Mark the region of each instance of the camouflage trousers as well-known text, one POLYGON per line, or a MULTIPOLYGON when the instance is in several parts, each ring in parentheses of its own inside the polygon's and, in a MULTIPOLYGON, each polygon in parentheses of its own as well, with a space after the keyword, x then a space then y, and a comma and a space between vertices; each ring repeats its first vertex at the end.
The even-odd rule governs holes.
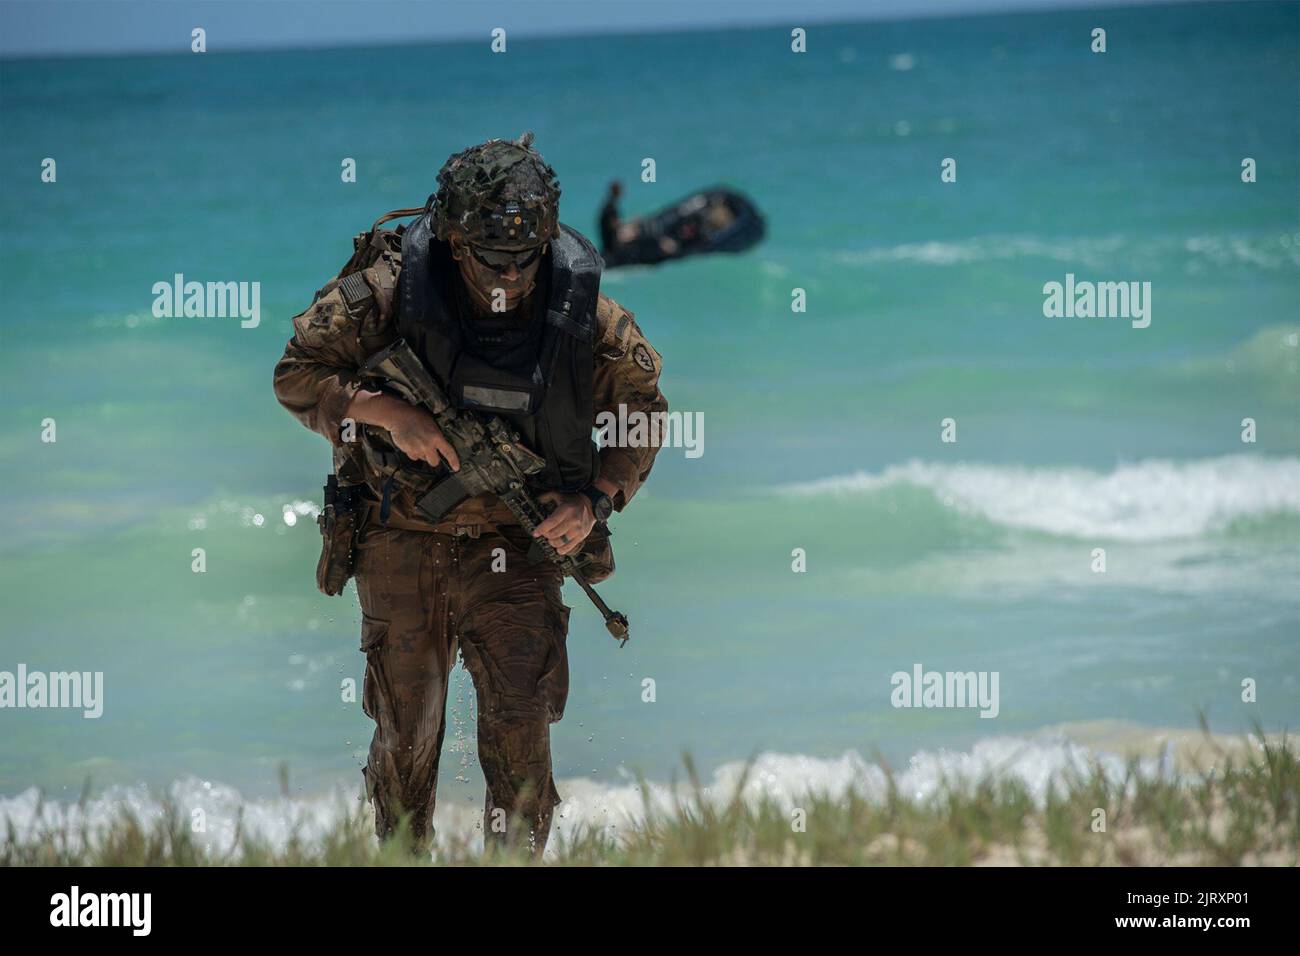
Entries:
POLYGON ((408 814, 416 850, 430 846, 449 677, 459 651, 476 691, 478 754, 487 785, 483 824, 486 847, 523 845, 540 855, 548 838, 553 807, 560 801, 552 776, 549 725, 561 719, 568 693, 567 634, 569 608, 561 602, 561 572, 550 563, 529 564, 524 554, 530 539, 518 526, 474 538, 371 525, 358 537, 355 573, 363 617, 361 647, 367 658, 361 705, 376 726, 363 774, 381 839, 394 831, 401 815, 408 814))

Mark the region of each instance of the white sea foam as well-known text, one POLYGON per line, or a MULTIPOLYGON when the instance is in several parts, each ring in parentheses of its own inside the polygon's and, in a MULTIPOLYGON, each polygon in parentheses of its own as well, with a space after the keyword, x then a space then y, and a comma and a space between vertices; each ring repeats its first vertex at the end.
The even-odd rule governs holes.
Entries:
MULTIPOLYGON (((1042 801, 1051 783, 1098 765, 1111 779, 1122 779, 1126 762, 1120 756, 1095 752, 1055 731, 1030 738, 998 737, 978 741, 968 752, 921 751, 891 773, 901 796, 923 801, 947 783, 959 785, 993 775, 1021 780, 1036 801, 1042 801)), ((164 798, 181 811, 182 824, 189 826, 196 808, 202 810, 206 830, 198 842, 219 855, 231 852, 239 833, 282 849, 293 835, 310 847, 350 812, 355 814, 360 806, 357 792, 340 786, 326 794, 310 798, 246 799, 233 787, 189 777, 172 783, 164 798)), ((840 797, 852 792, 868 800, 880 801, 889 789, 886 769, 850 751, 834 759, 766 752, 755 759, 746 775, 744 762, 722 764, 703 785, 703 798, 720 806, 734 799, 743 778, 742 798, 752 804, 766 798, 787 812, 813 795, 840 797)), ((646 817, 646 796, 653 812, 671 812, 676 802, 692 799, 689 784, 647 783, 645 796, 639 783, 624 772, 625 782, 613 784, 581 779, 559 781, 563 801, 556 813, 553 845, 581 829, 601 829, 613 837, 646 817)), ((0 830, 12 825, 21 842, 34 838, 44 826, 78 832, 83 824, 92 836, 127 811, 144 823, 165 818, 164 800, 141 785, 110 788, 83 806, 59 801, 42 802, 35 787, 0 801, 0 830)), ((479 811, 443 800, 434 819, 440 841, 449 841, 456 836, 474 836, 480 823, 479 811)), ((1139 773, 1171 772, 1170 759, 1149 757, 1139 764, 1139 773)))
POLYGON ((1292 270, 1300 265, 1300 234, 1282 233, 1262 235, 1222 234, 1185 237, 1173 235, 1150 237, 1137 241, 1116 235, 1096 237, 1045 237, 1021 234, 992 234, 948 240, 933 240, 842 251, 833 256, 838 264, 852 266, 910 263, 925 265, 946 266, 1004 260, 1037 259, 1060 262, 1076 268, 1099 269, 1122 264, 1144 268, 1166 261, 1181 262, 1187 272, 1198 272, 1211 267, 1242 265, 1268 270, 1292 270))
POLYGON ((1187 267, 1190 271, 1199 271, 1205 266, 1220 267, 1236 264, 1247 264, 1270 270, 1300 266, 1300 234, 1283 234, 1275 238, 1262 239, 1231 235, 1194 236, 1185 240, 1184 249, 1189 256, 1187 267))
POLYGON ((1015 235, 988 235, 948 241, 934 240, 842 252, 835 255, 837 261, 846 265, 870 265, 904 263, 944 266, 990 261, 1029 258, 1046 259, 1080 266, 1099 267, 1125 244, 1123 237, 1045 239, 1033 236, 1015 235))
POLYGON ((888 467, 877 473, 860 472, 779 487, 778 492, 795 495, 855 495, 909 485, 929 489, 946 506, 981 516, 1000 525, 1058 535, 1148 541, 1197 536, 1222 529, 1235 520, 1282 512, 1300 513, 1300 459, 1238 455, 1184 462, 1153 460, 1119 466, 1109 473, 1080 468, 1027 467, 966 463, 951 464, 914 461, 888 467))

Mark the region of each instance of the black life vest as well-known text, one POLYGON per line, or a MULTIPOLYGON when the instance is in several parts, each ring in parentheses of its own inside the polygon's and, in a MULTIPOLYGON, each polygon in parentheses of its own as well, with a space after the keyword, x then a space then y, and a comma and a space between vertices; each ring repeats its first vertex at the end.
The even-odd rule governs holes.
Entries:
POLYGON ((578 491, 592 482, 599 474, 599 461, 592 435, 594 420, 593 375, 597 299, 603 261, 590 242, 578 232, 561 223, 559 238, 551 240, 540 269, 531 324, 503 349, 482 345, 462 302, 459 270, 448 244, 433 237, 427 213, 406 230, 402 242, 402 266, 398 281, 398 330, 458 406, 500 415, 519 429, 523 442, 547 461, 546 469, 534 477, 534 484, 545 490, 578 491))

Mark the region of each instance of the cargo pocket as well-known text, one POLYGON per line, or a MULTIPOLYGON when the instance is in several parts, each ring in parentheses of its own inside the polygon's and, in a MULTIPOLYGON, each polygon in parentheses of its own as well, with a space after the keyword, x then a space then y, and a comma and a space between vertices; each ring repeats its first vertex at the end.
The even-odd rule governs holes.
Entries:
POLYGON ((364 713, 382 726, 385 715, 391 717, 391 698, 388 691, 383 658, 383 652, 389 628, 388 622, 363 615, 360 648, 367 660, 362 693, 362 708, 364 713))
POLYGON ((560 721, 564 714, 569 688, 569 672, 567 656, 567 635, 571 610, 562 600, 560 590, 558 586, 546 589, 548 655, 537 688, 539 696, 545 703, 551 724, 560 721))

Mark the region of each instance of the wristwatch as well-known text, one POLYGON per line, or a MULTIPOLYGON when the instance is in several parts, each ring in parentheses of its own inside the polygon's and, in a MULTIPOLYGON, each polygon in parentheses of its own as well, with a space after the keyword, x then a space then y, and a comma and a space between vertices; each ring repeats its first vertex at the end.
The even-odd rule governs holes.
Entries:
POLYGON ((606 522, 613 512, 613 506, 611 498, 594 485, 589 485, 579 492, 587 497, 591 503, 594 519, 600 522, 606 522))

